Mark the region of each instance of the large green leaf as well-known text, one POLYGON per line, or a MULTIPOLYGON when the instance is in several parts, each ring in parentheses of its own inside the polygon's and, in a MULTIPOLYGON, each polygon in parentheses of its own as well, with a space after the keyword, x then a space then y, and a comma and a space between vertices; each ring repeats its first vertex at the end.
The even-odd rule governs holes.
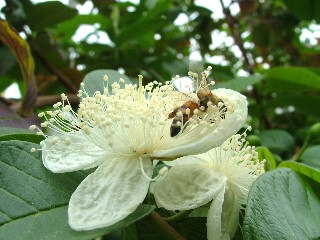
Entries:
POLYGON ((289 169, 281 168, 264 174, 257 179, 250 190, 243 227, 244 239, 250 240, 273 239, 281 239, 285 240, 300 239, 319 239, 320 235, 320 201, 306 180, 297 173, 289 169))
POLYGON ((69 228, 67 221, 67 207, 69 199, 71 195, 78 185, 87 175, 82 172, 78 172, 62 174, 54 174, 47 170, 42 164, 40 152, 30 153, 32 147, 39 148, 39 146, 31 143, 19 141, 10 141, 6 142, 0 142, 0 214, 0 239, 18 240, 23 239, 90 239, 101 236, 117 229, 125 227, 150 213, 155 207, 151 205, 142 205, 133 213, 123 220, 112 226, 102 229, 84 232, 76 232, 69 228))
POLYGON ((95 70, 89 73, 85 76, 83 81, 85 85, 84 87, 86 92, 91 96, 97 91, 100 91, 102 94, 104 91, 104 83, 106 88, 108 83, 103 81, 103 78, 106 74, 108 77, 109 91, 111 94, 111 84, 114 82, 119 82, 120 77, 121 78, 125 80, 125 84, 127 84, 131 83, 131 80, 125 75, 120 74, 118 71, 112 70, 103 69, 99 70, 95 70))
POLYGON ((214 85, 214 88, 225 88, 232 89, 236 91, 242 92, 247 90, 249 86, 252 86, 261 81, 262 77, 263 76, 257 75, 252 75, 254 76, 244 77, 240 77, 224 82, 218 83, 214 85))
POLYGON ((78 12, 77 10, 69 7, 58 1, 52 1, 42 2, 34 5, 24 0, 24 10, 28 17, 28 23, 31 29, 37 31, 42 30, 47 27, 52 26, 71 18, 75 16, 78 12))
POLYGON ((287 92, 296 91, 301 91, 301 89, 313 89, 320 90, 320 76, 313 71, 306 68, 300 67, 276 67, 271 69, 267 72, 265 76, 266 84, 266 90, 271 91, 283 91, 287 92))
POLYGON ((274 129, 272 130, 268 130, 260 132, 258 135, 260 139, 262 145, 267 147, 272 151, 278 153, 282 152, 286 152, 292 149, 294 145, 294 138, 287 132, 283 130, 274 129))
POLYGON ((289 168, 295 171, 305 175, 318 182, 319 184, 320 182, 320 169, 315 168, 302 163, 300 163, 292 161, 284 161, 277 166, 280 167, 284 167, 289 168))
POLYGON ((36 85, 34 76, 34 72, 35 66, 33 57, 31 53, 30 48, 28 44, 24 39, 20 37, 19 33, 12 28, 6 21, 0 19, 0 40, 10 48, 19 64, 22 74, 24 82, 26 86, 26 91, 24 94, 22 102, 19 110, 20 114, 26 116, 31 114, 36 98, 36 85))

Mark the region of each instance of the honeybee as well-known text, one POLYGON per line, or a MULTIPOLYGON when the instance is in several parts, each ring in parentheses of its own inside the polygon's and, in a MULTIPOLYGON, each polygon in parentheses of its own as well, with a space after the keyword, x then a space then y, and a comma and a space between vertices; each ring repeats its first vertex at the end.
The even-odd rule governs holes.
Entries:
MULTIPOLYGON (((204 70, 201 74, 201 80, 196 94, 198 98, 197 100, 190 98, 179 107, 175 108, 168 116, 169 119, 173 118, 173 120, 170 129, 170 134, 172 138, 182 131, 184 127, 188 124, 188 120, 194 115, 196 111, 200 111, 205 112, 208 108, 208 102, 214 105, 219 106, 219 110, 221 113, 220 117, 223 119, 225 118, 225 114, 227 110, 226 106, 224 104, 223 100, 218 97, 211 92, 208 86, 207 78, 207 74, 204 70)), ((188 73, 195 81, 199 82, 199 74, 191 72, 188 73)))

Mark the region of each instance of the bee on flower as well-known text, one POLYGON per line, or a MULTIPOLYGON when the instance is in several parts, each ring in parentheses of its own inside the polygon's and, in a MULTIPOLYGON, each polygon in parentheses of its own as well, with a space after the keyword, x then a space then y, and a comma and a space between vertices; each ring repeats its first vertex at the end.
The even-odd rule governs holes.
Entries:
POLYGON ((227 108, 222 119, 218 108, 210 107, 203 118, 191 118, 186 127, 175 136, 171 137, 170 130, 173 119, 167 117, 184 99, 177 103, 177 92, 169 81, 165 84, 154 82, 142 86, 142 76, 139 76, 139 85, 124 84, 123 78, 111 84, 109 79, 106 75, 101 82, 105 85, 104 92, 97 91, 91 96, 86 92, 84 83, 78 95, 81 99, 78 111, 73 110, 65 94, 61 95, 62 100, 54 105, 54 110, 39 114, 46 120, 40 125, 52 130, 55 135, 49 136, 35 126, 30 126, 31 130, 37 129, 39 133, 45 136, 45 140, 40 143, 43 163, 46 168, 55 173, 69 172, 86 169, 95 168, 97 169, 85 178, 71 196, 68 209, 69 225, 76 230, 89 230, 109 226, 125 218, 137 208, 145 198, 152 180, 153 160, 170 159, 187 155, 203 153, 214 147, 219 146, 242 127, 247 117, 247 107, 246 98, 238 92, 226 89, 218 89, 211 91, 222 100, 227 108), (110 84, 112 91, 107 90, 110 84))

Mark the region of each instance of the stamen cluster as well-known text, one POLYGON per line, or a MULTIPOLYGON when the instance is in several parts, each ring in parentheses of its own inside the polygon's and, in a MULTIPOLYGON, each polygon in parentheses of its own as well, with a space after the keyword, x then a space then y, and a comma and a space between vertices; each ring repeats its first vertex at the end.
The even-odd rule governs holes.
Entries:
MULTIPOLYGON (((183 122, 183 117, 178 123, 181 127, 180 133, 174 139, 170 137, 169 130, 173 120, 168 118, 169 113, 178 106, 184 105, 185 100, 192 98, 174 90, 173 85, 169 81, 164 84, 159 83, 155 81, 148 84, 144 87, 142 85, 142 76, 139 76, 139 86, 130 84, 125 84, 123 79, 111 84, 111 91, 109 92, 108 76, 105 76, 103 81, 108 83, 103 92, 97 91, 91 96, 86 92, 84 83, 81 84, 81 90, 78 91, 78 97, 82 98, 77 113, 73 110, 67 96, 61 93, 61 101, 53 105, 54 110, 40 113, 39 116, 46 120, 40 125, 59 134, 74 132, 84 134, 86 138, 100 148, 126 154, 151 154, 156 149, 165 149, 173 144, 178 145, 182 145, 196 135, 202 135, 214 130, 224 120, 220 117, 222 113, 219 107, 210 103, 206 111, 199 109, 194 109, 191 116, 190 109, 186 108, 186 112, 190 117, 187 122, 183 122)), ((49 143, 53 145, 58 144, 65 145, 69 145, 73 143, 69 138, 59 138, 58 136, 51 139, 49 143)), ((229 112, 233 112, 232 104, 227 99, 223 99, 228 108, 229 112)), ((38 134, 49 137, 40 129, 34 125, 29 130, 38 130, 38 134)), ((86 147, 81 143, 77 143, 76 149, 81 152, 86 147)), ((178 111, 177 116, 182 115, 181 111, 178 111)), ((196 96, 194 101, 197 101, 196 96)))

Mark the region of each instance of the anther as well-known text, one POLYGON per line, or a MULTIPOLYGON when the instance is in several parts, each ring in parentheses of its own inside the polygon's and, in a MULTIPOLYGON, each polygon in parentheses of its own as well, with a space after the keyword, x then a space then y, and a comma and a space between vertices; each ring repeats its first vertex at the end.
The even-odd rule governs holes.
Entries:
POLYGON ((70 138, 66 138, 65 140, 65 144, 68 145, 70 145, 72 142, 70 138))
POLYGON ((48 125, 48 123, 46 122, 42 123, 39 125, 42 127, 47 127, 48 125))
POLYGON ((67 100, 67 96, 63 93, 61 95, 61 99, 63 100, 67 100))
POLYGON ((37 127, 35 125, 31 125, 29 128, 30 131, 32 131, 36 129, 37 127))

